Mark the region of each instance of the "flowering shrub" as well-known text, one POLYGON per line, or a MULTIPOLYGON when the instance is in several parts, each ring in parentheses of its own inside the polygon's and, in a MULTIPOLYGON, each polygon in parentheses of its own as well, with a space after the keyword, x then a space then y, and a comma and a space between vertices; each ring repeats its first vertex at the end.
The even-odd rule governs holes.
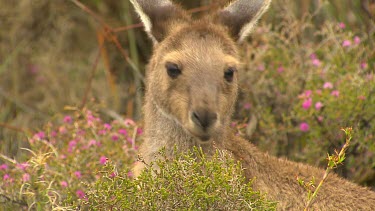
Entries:
POLYGON ((222 153, 216 154, 213 159, 206 159, 201 151, 197 149, 189 153, 178 155, 172 160, 166 158, 165 154, 161 152, 162 158, 155 163, 161 172, 154 171, 152 166, 148 166, 138 179, 133 179, 133 173, 129 170, 135 159, 135 155, 142 130, 133 121, 128 119, 123 121, 115 120, 107 124, 91 111, 86 109, 82 111, 76 111, 74 116, 64 116, 61 125, 48 124, 45 130, 37 132, 28 139, 30 145, 29 149, 24 149, 27 153, 23 161, 17 161, 4 155, 0 157, 6 162, 0 165, 0 208, 7 210, 31 209, 42 210, 74 210, 78 207, 91 210, 125 210, 186 209, 184 208, 211 210, 223 209, 232 210, 250 210, 254 209, 275 210, 276 203, 267 200, 258 192, 252 190, 251 183, 246 182, 240 165, 222 153))
POLYGON ((131 176, 127 170, 120 170, 110 163, 104 167, 103 175, 94 185, 90 186, 87 192, 87 200, 83 201, 81 206, 90 210, 138 210, 141 208, 143 210, 275 210, 276 203, 265 199, 260 193, 252 190, 251 183, 245 182, 245 178, 240 164, 235 162, 229 157, 222 152, 217 152, 213 158, 207 159, 199 148, 183 154, 177 154, 172 160, 168 159, 162 150, 160 153, 161 158, 146 168, 136 180, 130 180, 131 176), (156 171, 155 166, 160 170, 156 171))
MULTIPOLYGON (((273 29, 267 26, 261 27, 255 31, 254 40, 245 51, 245 60, 248 64, 241 83, 243 92, 240 99, 240 116, 255 116, 256 126, 255 132, 247 135, 261 147, 277 155, 284 155, 296 160, 324 166, 325 162, 325 153, 341 147, 344 143, 339 128, 351 126, 355 132, 351 146, 348 150, 348 156, 341 174, 363 184, 375 184, 374 170, 375 162, 375 144, 374 140, 375 130, 375 97, 374 93, 375 87, 375 50, 371 45, 371 41, 365 34, 352 32, 342 23, 325 22, 320 26, 316 27, 307 21, 291 20, 286 17, 280 17, 286 22, 273 29), (272 33, 276 31, 281 33, 272 33)), ((246 125, 240 124, 239 132, 245 134, 246 125)))
POLYGON ((24 149, 27 154, 23 161, 17 161, 2 155, 1 157, 7 162, 0 166, 0 204, 6 209, 13 209, 25 207, 41 210, 49 210, 63 206, 65 200, 69 197, 70 200, 86 200, 86 189, 83 183, 90 184, 96 181, 103 174, 99 171, 109 160, 119 168, 129 167, 133 163, 138 144, 139 136, 143 132, 133 121, 128 119, 124 121, 115 120, 107 124, 90 110, 85 109, 81 112, 75 112, 74 116, 65 116, 61 125, 55 125, 50 124, 42 131, 37 132, 28 139, 30 145, 29 149, 24 149))

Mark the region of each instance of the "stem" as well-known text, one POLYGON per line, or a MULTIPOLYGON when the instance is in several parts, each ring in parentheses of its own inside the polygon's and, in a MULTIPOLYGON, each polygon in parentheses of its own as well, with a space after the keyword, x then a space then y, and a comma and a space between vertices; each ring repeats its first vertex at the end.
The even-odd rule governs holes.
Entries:
POLYGON ((323 176, 322 180, 321 180, 311 196, 312 197, 308 197, 308 200, 306 205, 304 209, 304 211, 308 211, 313 201, 316 197, 318 193, 318 192, 331 171, 344 161, 341 158, 346 155, 345 154, 346 151, 349 146, 352 136, 351 131, 352 133, 352 128, 347 128, 343 129, 340 129, 345 132, 346 136, 346 141, 344 145, 341 149, 339 153, 335 155, 330 156, 329 154, 328 157, 328 165, 323 176), (334 163, 334 165, 330 165, 331 161, 335 162, 334 163))

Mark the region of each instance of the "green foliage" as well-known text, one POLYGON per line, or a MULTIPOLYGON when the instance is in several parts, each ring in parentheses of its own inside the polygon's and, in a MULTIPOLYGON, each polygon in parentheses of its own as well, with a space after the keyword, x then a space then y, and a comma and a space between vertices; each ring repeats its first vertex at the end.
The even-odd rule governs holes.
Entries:
POLYGON ((72 117, 68 115, 63 118, 60 123, 56 125, 48 124, 43 131, 40 131, 28 138, 29 148, 24 148, 25 154, 21 161, 14 160, 4 155, 0 156, 5 163, 0 166, 0 207, 16 209, 17 206, 22 207, 26 207, 39 210, 49 210, 61 208, 63 202, 69 196, 70 200, 84 199, 86 190, 82 183, 90 184, 96 181, 102 174, 95 171, 102 167, 107 161, 111 161, 121 168, 128 167, 133 164, 137 147, 135 144, 136 138, 143 132, 133 121, 128 119, 123 121, 117 120, 106 123, 90 110, 85 109, 82 111, 76 111, 72 117))
MULTIPOLYGON (((284 16, 280 17, 281 24, 273 26, 260 26, 254 33, 254 40, 245 50, 244 59, 246 63, 246 70, 243 74, 242 88, 243 94, 240 100, 241 109, 240 116, 256 116, 258 121, 256 131, 251 135, 251 140, 257 143, 260 147, 277 155, 287 156, 292 159, 316 165, 325 166, 325 152, 340 148, 343 144, 343 134, 338 131, 342 127, 351 126, 356 132, 353 137, 352 145, 348 149, 349 153, 343 166, 338 173, 361 184, 374 185, 375 147, 374 139, 375 135, 375 79, 374 75, 375 67, 373 39, 362 32, 352 31, 339 22, 326 21, 317 26, 312 23, 316 17, 312 15, 300 20, 284 16)), ((245 133, 244 127, 240 125, 240 133, 245 133)))
POLYGON ((130 179, 127 170, 119 172, 114 165, 109 164, 103 169, 104 175, 93 186, 89 187, 87 194, 87 201, 83 201, 84 206, 91 210, 138 210, 141 208, 144 210, 275 210, 276 203, 268 201, 258 192, 251 189, 251 182, 246 184, 240 164, 235 162, 223 152, 218 152, 211 158, 206 158, 200 149, 195 149, 187 153, 175 155, 175 158, 167 158, 164 152, 160 152, 161 158, 146 168, 138 178, 134 180, 130 179))
POLYGON ((206 158, 200 150, 195 149, 191 152, 177 155, 173 158, 167 158, 164 152, 159 153, 163 157, 147 168, 137 179, 133 179, 133 174, 129 170, 135 160, 137 147, 142 130, 130 119, 122 120, 115 120, 107 124, 93 112, 87 109, 75 111, 73 116, 68 115, 62 118, 61 122, 55 125, 48 123, 44 130, 36 133, 28 138, 29 148, 23 149, 26 153, 21 162, 0 154, 0 158, 6 163, 0 165, 0 209, 14 210, 26 208, 40 210, 72 210, 78 206, 92 210, 137 210, 144 209, 149 210, 194 209, 213 210, 251 210, 255 209, 268 210, 275 209, 276 204, 267 200, 258 192, 252 190, 251 183, 245 181, 241 166, 223 153, 219 152, 212 158, 206 158))

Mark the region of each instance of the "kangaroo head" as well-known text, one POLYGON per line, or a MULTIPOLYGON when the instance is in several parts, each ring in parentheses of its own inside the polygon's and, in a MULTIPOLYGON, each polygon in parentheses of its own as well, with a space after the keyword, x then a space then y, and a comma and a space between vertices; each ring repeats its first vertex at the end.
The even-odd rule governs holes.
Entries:
POLYGON ((145 27, 145 30, 153 41, 154 45, 154 52, 150 61, 147 73, 147 90, 146 99, 165 115, 177 122, 185 131, 204 143, 214 137, 220 137, 223 133, 225 127, 229 124, 237 96, 239 59, 237 52, 237 43, 243 40, 248 36, 256 22, 269 6, 271 0, 239 0, 235 1, 223 9, 210 16, 197 20, 192 19, 186 11, 168 0, 131 0, 145 27))

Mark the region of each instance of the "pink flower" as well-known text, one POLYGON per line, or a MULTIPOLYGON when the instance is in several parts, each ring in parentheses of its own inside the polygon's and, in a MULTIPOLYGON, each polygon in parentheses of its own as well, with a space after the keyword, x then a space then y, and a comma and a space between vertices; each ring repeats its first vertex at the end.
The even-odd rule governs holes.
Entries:
POLYGON ((310 98, 312 94, 312 91, 310 90, 305 90, 304 93, 301 94, 297 97, 302 98, 310 98))
POLYGON ((72 117, 68 115, 64 117, 63 122, 68 124, 72 123, 72 117))
POLYGON ((311 61, 312 60, 317 59, 317 55, 314 53, 313 52, 310 56, 311 61))
POLYGON ((337 97, 339 97, 340 92, 337 90, 335 90, 331 92, 331 95, 337 97))
POLYGON ((1 165, 0 166, 0 170, 4 170, 8 169, 8 165, 4 164, 3 164, 1 165))
POLYGON ((125 125, 128 126, 134 126, 135 124, 135 122, 131 119, 125 119, 124 122, 125 125))
POLYGON ((333 84, 330 82, 325 82, 323 86, 324 89, 332 89, 333 88, 333 84))
POLYGON ((25 162, 23 163, 18 163, 16 164, 16 168, 20 169, 21 170, 25 171, 26 169, 29 165, 29 164, 25 162))
POLYGON ((44 139, 45 137, 45 133, 42 131, 41 131, 37 133, 36 132, 35 136, 40 139, 44 139))
POLYGON ((28 69, 31 74, 35 74, 39 72, 39 70, 38 66, 37 66, 33 64, 29 65, 28 69))
POLYGON ((114 141, 118 141, 119 140, 119 136, 115 134, 113 135, 112 135, 111 139, 114 141))
POLYGON ((251 104, 249 103, 245 103, 243 106, 243 107, 245 110, 249 110, 251 108, 251 104))
POLYGON ((96 120, 96 119, 92 113, 91 111, 87 111, 86 116, 87 121, 91 121, 92 122, 96 120))
POLYGON ((75 140, 71 140, 69 143, 69 148, 71 148, 71 149, 75 147, 77 145, 77 141, 75 140))
POLYGON ((81 199, 85 199, 86 198, 85 193, 81 190, 77 190, 76 193, 77 197, 81 199))
POLYGON ((3 177, 4 182, 5 181, 8 180, 12 179, 11 178, 9 174, 5 174, 3 177))
POLYGON ((322 94, 322 90, 321 89, 317 89, 315 92, 317 93, 315 94, 321 95, 322 94))
POLYGON ((127 134, 127 130, 125 129, 120 129, 119 128, 118 133, 123 135, 124 136, 128 135, 127 134))
POLYGON ((312 95, 312 91, 310 90, 306 90, 304 93, 305 97, 308 98, 312 95))
POLYGON ((264 64, 260 64, 257 68, 258 71, 264 71, 265 69, 265 65, 264 64))
POLYGON ((371 81, 374 79, 374 74, 372 73, 368 73, 370 74, 366 74, 366 80, 371 81))
POLYGON ((324 106, 323 103, 321 103, 320 101, 316 103, 315 106, 316 110, 319 110, 324 106))
POLYGON ((82 129, 79 129, 76 133, 76 134, 81 136, 85 135, 86 131, 82 129))
POLYGON ((112 172, 110 176, 109 174, 109 177, 112 178, 116 177, 116 173, 114 172, 112 172))
POLYGON ((280 73, 284 72, 285 70, 283 66, 279 66, 277 69, 277 72, 280 73))
POLYGON ((343 47, 350 47, 352 44, 350 40, 344 40, 342 44, 343 47))
POLYGON ((132 178, 134 175, 130 170, 127 174, 127 177, 132 178))
POLYGON ((128 136, 127 141, 132 144, 134 143, 134 142, 133 138, 129 137, 128 136))
POLYGON ((355 41, 353 42, 357 45, 360 44, 361 40, 359 36, 355 36, 353 40, 355 41))
POLYGON ((303 121, 300 125, 300 129, 302 132, 306 132, 309 131, 309 127, 308 123, 304 122, 303 121))
POLYGON ((341 22, 340 22, 338 26, 339 26, 340 29, 344 29, 346 27, 345 23, 341 22))
POLYGON ((102 165, 106 164, 107 160, 108 159, 104 156, 101 156, 99 160, 102 165))
POLYGON ((362 95, 357 97, 359 98, 357 99, 361 100, 365 100, 366 98, 366 97, 362 95))
POLYGON ((55 131, 51 131, 51 137, 56 137, 57 136, 57 132, 55 131))
POLYGON ((104 127, 106 130, 111 130, 112 126, 110 124, 106 123, 105 122, 104 127))
POLYGON ((89 148, 90 146, 94 146, 97 145, 97 141, 93 139, 91 139, 88 144, 89 148))
POLYGON ((61 180, 60 185, 65 188, 68 187, 68 183, 66 181, 62 181, 61 180))
POLYGON ((318 59, 313 59, 312 62, 313 65, 317 67, 321 66, 321 61, 318 59))
POLYGON ((100 135, 104 135, 108 132, 105 130, 99 130, 98 134, 100 135))
POLYGON ((143 129, 139 127, 137 129, 137 135, 139 135, 143 134, 143 129))
POLYGON ((362 70, 363 68, 364 70, 368 68, 368 64, 365 62, 361 62, 360 66, 362 70))
POLYGON ((324 118, 323 116, 318 116, 318 121, 321 122, 325 119, 324 118))
POLYGON ((94 125, 94 121, 90 120, 87 120, 87 124, 89 127, 93 127, 94 125))
POLYGON ((74 174, 78 179, 82 177, 82 175, 80 171, 75 171, 74 174))
POLYGON ((309 98, 307 99, 303 102, 302 107, 306 110, 310 108, 312 104, 312 98, 309 98))
POLYGON ((65 134, 67 131, 65 127, 64 126, 60 126, 59 129, 59 133, 61 134, 65 134))
POLYGON ((23 182, 26 182, 30 180, 30 175, 28 173, 24 173, 26 174, 23 174, 22 179, 23 182))

